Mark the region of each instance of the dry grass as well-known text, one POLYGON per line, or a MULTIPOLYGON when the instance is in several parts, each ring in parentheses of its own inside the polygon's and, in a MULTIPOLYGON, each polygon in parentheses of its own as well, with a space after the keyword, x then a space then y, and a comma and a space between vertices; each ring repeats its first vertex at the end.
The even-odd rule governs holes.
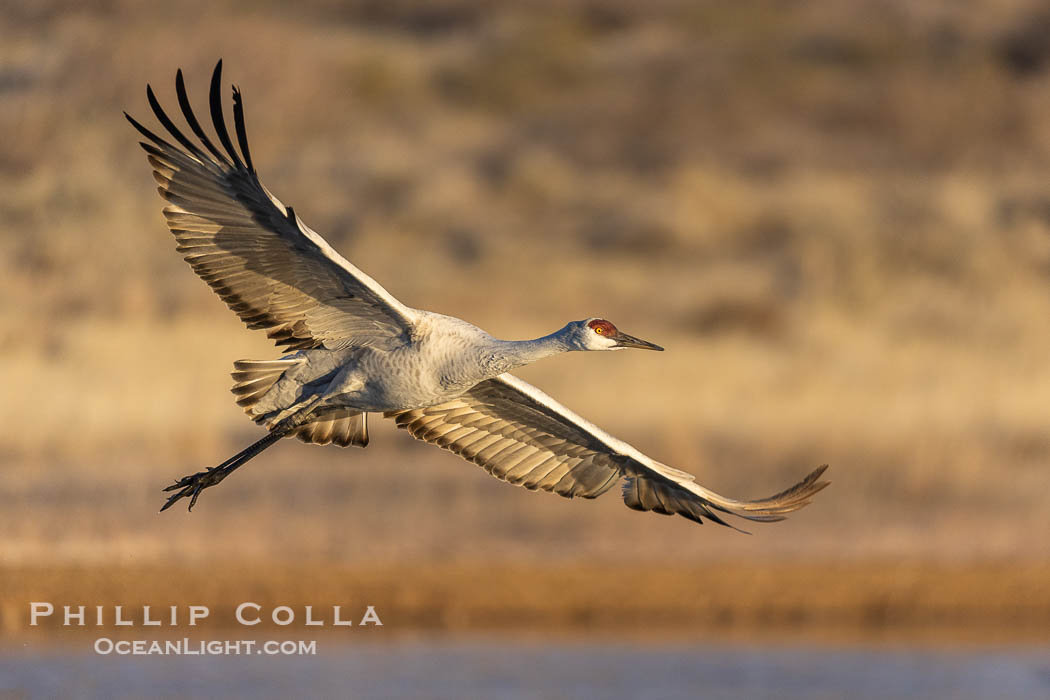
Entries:
POLYGON ((1050 405, 1050 204, 1046 175, 1050 154, 1050 49, 1037 3, 804 2, 789 15, 772 2, 544 3, 523 10, 517 3, 314 3, 298 9, 234 2, 155 7, 117 1, 35 3, 0 17, 0 268, 3 401, 0 405, 4 562, 43 566, 56 562, 199 562, 237 557, 273 561, 501 561, 539 564, 571 557, 618 563, 809 556, 832 561, 903 555, 927 560, 1050 557, 1050 441, 1046 406, 1050 405), (728 495, 758 496, 827 461, 834 484, 807 512, 751 537, 623 511, 612 495, 593 505, 525 495, 452 458, 380 429, 367 453, 282 445, 202 502, 198 514, 152 516, 164 481, 219 460, 256 434, 224 391, 233 359, 276 356, 262 338, 249 335, 173 253, 143 159, 119 110, 145 117, 144 83, 171 104, 173 69, 182 66, 197 99, 217 56, 244 91, 254 157, 267 184, 355 262, 410 304, 467 317, 505 338, 539 336, 569 319, 601 314, 671 352, 558 358, 522 373, 590 419, 728 495))

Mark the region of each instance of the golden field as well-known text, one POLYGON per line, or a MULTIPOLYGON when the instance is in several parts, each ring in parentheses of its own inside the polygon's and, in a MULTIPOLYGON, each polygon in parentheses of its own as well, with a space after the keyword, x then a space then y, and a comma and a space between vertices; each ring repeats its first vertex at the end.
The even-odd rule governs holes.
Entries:
POLYGON ((28 604, 0 608, 4 631, 37 645, 57 634, 67 642, 81 635, 115 634, 126 636, 186 634, 189 605, 207 605, 209 613, 192 633, 246 631, 268 635, 327 634, 348 642, 402 641, 414 634, 460 635, 480 632, 564 638, 610 635, 641 641, 725 639, 802 640, 815 644, 861 636, 867 641, 937 641, 950 647, 994 643, 1045 642, 1050 618, 1050 568, 1044 564, 1013 567, 1007 584, 998 565, 957 565, 908 562, 828 563, 736 563, 730 566, 682 566, 659 570, 593 564, 513 565, 422 565, 408 573, 404 566, 276 565, 265 569, 233 562, 216 571, 191 568, 174 576, 168 566, 14 567, 14 594, 23 601, 52 601, 55 610, 27 629, 28 604), (84 625, 63 626, 64 604, 76 611, 86 603, 84 625), (280 606, 291 607, 295 623, 287 628, 272 622, 272 612, 280 606), (254 603, 245 616, 260 621, 247 631, 234 614, 245 600, 254 603), (368 604, 373 606, 383 625, 359 625, 368 604), (115 605, 132 625, 124 629, 113 626, 115 605), (162 622, 155 629, 142 626, 145 605, 151 606, 150 619, 162 622), (317 627, 304 628, 307 604, 317 627), (97 627, 95 605, 103 605, 103 627, 97 627), (171 606, 177 606, 175 629, 169 627, 171 606), (352 625, 336 626, 334 606, 340 606, 339 620, 352 625))
POLYGON ((342 589, 413 601, 404 626, 430 628, 428 615, 461 630, 541 617, 584 628, 622 610, 651 611, 666 628, 762 623, 757 603, 863 628, 866 609, 888 599, 889 623, 937 617, 944 608, 1004 630, 1023 617, 1050 637, 1050 595, 1042 584, 1050 557, 1050 19, 1034 2, 835 1, 654 2, 369 2, 140 4, 103 1, 23 3, 0 16, 0 387, 0 503, 0 604, 6 633, 31 592, 50 585, 106 600, 132 589, 141 601, 170 577, 219 581, 212 600, 240 599, 242 575, 284 599, 342 589), (145 159, 120 110, 152 124, 143 88, 151 82, 163 104, 174 106, 174 71, 183 67, 193 99, 201 105, 217 58, 244 95, 253 157, 265 184, 346 256, 408 304, 467 318, 502 338, 533 338, 594 314, 668 348, 667 353, 576 354, 527 367, 520 374, 589 419, 720 493, 743 498, 769 495, 826 461, 833 485, 786 523, 751 527, 753 535, 625 510, 614 492, 595 502, 571 502, 502 485, 479 469, 373 421, 372 444, 364 452, 285 441, 202 498, 194 512, 156 513, 169 480, 219 462, 259 436, 226 391, 234 359, 278 357, 261 333, 249 333, 174 253, 145 159), (512 578, 584 603, 576 614, 554 594, 506 595, 512 578), (494 596, 437 594, 465 577, 494 596), (842 592, 841 614, 825 613, 824 585, 842 592), (705 595, 683 604, 690 581, 705 595), (456 617, 457 604, 483 612, 456 617))

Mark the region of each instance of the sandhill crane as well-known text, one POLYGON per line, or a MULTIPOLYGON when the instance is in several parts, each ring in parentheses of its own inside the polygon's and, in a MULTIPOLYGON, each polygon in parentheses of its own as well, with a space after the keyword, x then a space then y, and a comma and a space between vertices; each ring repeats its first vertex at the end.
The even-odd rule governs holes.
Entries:
POLYGON ((261 184, 249 153, 241 92, 233 86, 233 115, 239 154, 232 141, 222 112, 220 60, 212 74, 209 109, 221 151, 203 130, 190 105, 180 69, 174 85, 183 116, 198 141, 191 140, 170 120, 147 85, 147 100, 160 123, 178 145, 161 138, 125 113, 126 118, 146 139, 142 142, 165 205, 163 212, 180 254, 250 329, 261 329, 291 353, 277 360, 243 360, 235 363, 233 392, 252 420, 269 430, 263 438, 217 466, 179 479, 164 491, 174 491, 161 510, 188 496, 191 510, 203 489, 217 484, 276 441, 293 435, 308 443, 367 446, 367 413, 381 413, 414 437, 454 452, 507 482, 568 497, 596 498, 622 479, 625 504, 632 509, 679 515, 701 524, 704 518, 726 525, 719 512, 755 521, 776 521, 807 504, 827 483, 818 480, 826 467, 817 468, 798 484, 769 498, 749 502, 723 497, 696 484, 693 476, 656 461, 585 420, 508 371, 563 352, 663 348, 623 333, 603 317, 572 321, 556 332, 534 340, 503 341, 460 319, 408 307, 347 260, 261 184))

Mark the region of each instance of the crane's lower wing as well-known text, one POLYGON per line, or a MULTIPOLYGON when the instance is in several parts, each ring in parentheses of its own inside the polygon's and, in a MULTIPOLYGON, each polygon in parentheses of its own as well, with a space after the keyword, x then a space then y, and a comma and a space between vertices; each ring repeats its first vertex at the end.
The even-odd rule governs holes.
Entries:
POLYGON ((335 348, 367 344, 374 347, 392 347, 406 340, 417 318, 416 312, 398 301, 377 283, 338 254, 327 242, 266 190, 257 177, 248 147, 240 93, 234 87, 234 123, 243 161, 233 145, 223 116, 220 60, 212 76, 210 102, 212 122, 223 150, 216 147, 202 128, 190 106, 180 69, 175 82, 182 114, 197 140, 190 140, 166 115, 148 86, 147 97, 156 116, 177 146, 152 132, 127 115, 128 120, 147 140, 140 144, 146 150, 160 194, 169 203, 163 211, 180 251, 195 271, 251 329, 265 329, 278 345, 293 349, 319 347, 335 348))
POLYGON ((818 468, 793 487, 765 499, 746 501, 725 498, 696 484, 692 475, 661 464, 595 426, 534 387, 512 375, 506 374, 480 383, 457 399, 429 407, 385 414, 418 439, 445 448, 482 467, 498 478, 532 490, 541 489, 567 497, 595 498, 624 478, 623 497, 628 508, 679 515, 699 523, 706 519, 728 526, 718 512, 760 522, 783 520, 786 514, 805 506, 828 482, 818 481, 826 467, 818 468))

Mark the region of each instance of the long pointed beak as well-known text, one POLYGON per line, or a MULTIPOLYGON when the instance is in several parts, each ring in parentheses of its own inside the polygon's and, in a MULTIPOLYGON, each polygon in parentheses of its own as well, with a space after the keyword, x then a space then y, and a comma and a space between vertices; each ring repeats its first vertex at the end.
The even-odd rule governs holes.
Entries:
POLYGON ((620 332, 612 338, 617 341, 617 347, 628 348, 634 348, 658 351, 663 351, 665 348, 649 342, 620 332))

